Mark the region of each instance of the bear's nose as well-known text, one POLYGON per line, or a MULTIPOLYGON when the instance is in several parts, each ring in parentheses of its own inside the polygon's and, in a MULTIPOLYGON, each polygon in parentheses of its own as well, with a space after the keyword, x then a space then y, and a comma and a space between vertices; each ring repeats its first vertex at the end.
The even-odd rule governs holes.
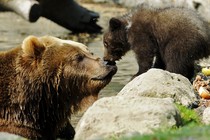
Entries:
POLYGON ((103 59, 105 61, 114 61, 114 58, 110 56, 104 56, 103 59))
POLYGON ((116 64, 116 62, 114 61, 105 60, 104 63, 106 65, 110 65, 115 66, 116 64))

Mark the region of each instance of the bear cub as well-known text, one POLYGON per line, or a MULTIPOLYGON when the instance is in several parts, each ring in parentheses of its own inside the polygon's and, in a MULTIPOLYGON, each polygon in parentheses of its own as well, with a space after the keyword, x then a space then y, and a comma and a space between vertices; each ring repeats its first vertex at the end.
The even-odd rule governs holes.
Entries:
POLYGON ((210 54, 210 32, 208 23, 201 18, 196 12, 185 8, 175 7, 170 7, 159 9, 150 7, 145 5, 142 5, 135 9, 131 12, 124 15, 120 17, 114 17, 110 19, 109 23, 109 27, 108 31, 104 35, 104 39, 103 39, 105 51, 104 52, 104 60, 109 61, 112 63, 117 60, 118 60, 130 50, 133 50, 136 56, 137 62, 139 66, 139 70, 133 77, 133 78, 145 72, 151 68, 158 68, 166 70, 170 72, 181 74, 189 79, 193 78, 194 72, 194 61, 206 57, 210 54))

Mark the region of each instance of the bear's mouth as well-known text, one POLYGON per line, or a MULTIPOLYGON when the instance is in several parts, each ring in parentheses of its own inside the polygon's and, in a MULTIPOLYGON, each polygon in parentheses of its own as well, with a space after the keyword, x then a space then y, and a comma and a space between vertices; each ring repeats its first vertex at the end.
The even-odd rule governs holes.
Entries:
POLYGON ((96 76, 90 79, 95 80, 104 80, 111 79, 113 76, 117 71, 117 66, 115 65, 107 65, 108 68, 107 68, 106 72, 100 75, 96 76))

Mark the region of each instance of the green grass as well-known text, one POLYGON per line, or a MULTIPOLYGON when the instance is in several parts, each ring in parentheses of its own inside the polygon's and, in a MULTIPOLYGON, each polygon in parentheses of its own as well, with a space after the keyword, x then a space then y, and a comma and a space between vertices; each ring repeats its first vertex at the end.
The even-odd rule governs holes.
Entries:
MULTIPOLYGON (((119 138, 118 140, 210 140, 210 126, 202 125, 201 120, 201 119, 195 111, 187 108, 183 106, 176 104, 177 108, 179 109, 182 120, 182 122, 183 126, 178 128, 173 128, 165 130, 159 130, 154 132, 154 134, 148 135, 137 135, 126 137, 119 138)), ((114 139, 112 140, 116 140, 118 139, 114 139)))
POLYGON ((151 135, 138 135, 126 138, 122 138, 119 140, 209 140, 210 138, 210 126, 198 126, 193 124, 189 124, 191 125, 185 126, 176 130, 168 130, 164 132, 157 132, 151 135))

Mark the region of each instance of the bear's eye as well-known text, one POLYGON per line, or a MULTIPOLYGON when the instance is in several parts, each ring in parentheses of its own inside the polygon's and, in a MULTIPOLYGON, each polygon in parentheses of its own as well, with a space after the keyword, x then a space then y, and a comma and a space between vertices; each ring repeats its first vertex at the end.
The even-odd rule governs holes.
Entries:
POLYGON ((104 45, 107 49, 108 45, 108 44, 105 40, 104 45))
POLYGON ((76 61, 80 62, 81 61, 84 59, 84 55, 76 55, 76 61))

